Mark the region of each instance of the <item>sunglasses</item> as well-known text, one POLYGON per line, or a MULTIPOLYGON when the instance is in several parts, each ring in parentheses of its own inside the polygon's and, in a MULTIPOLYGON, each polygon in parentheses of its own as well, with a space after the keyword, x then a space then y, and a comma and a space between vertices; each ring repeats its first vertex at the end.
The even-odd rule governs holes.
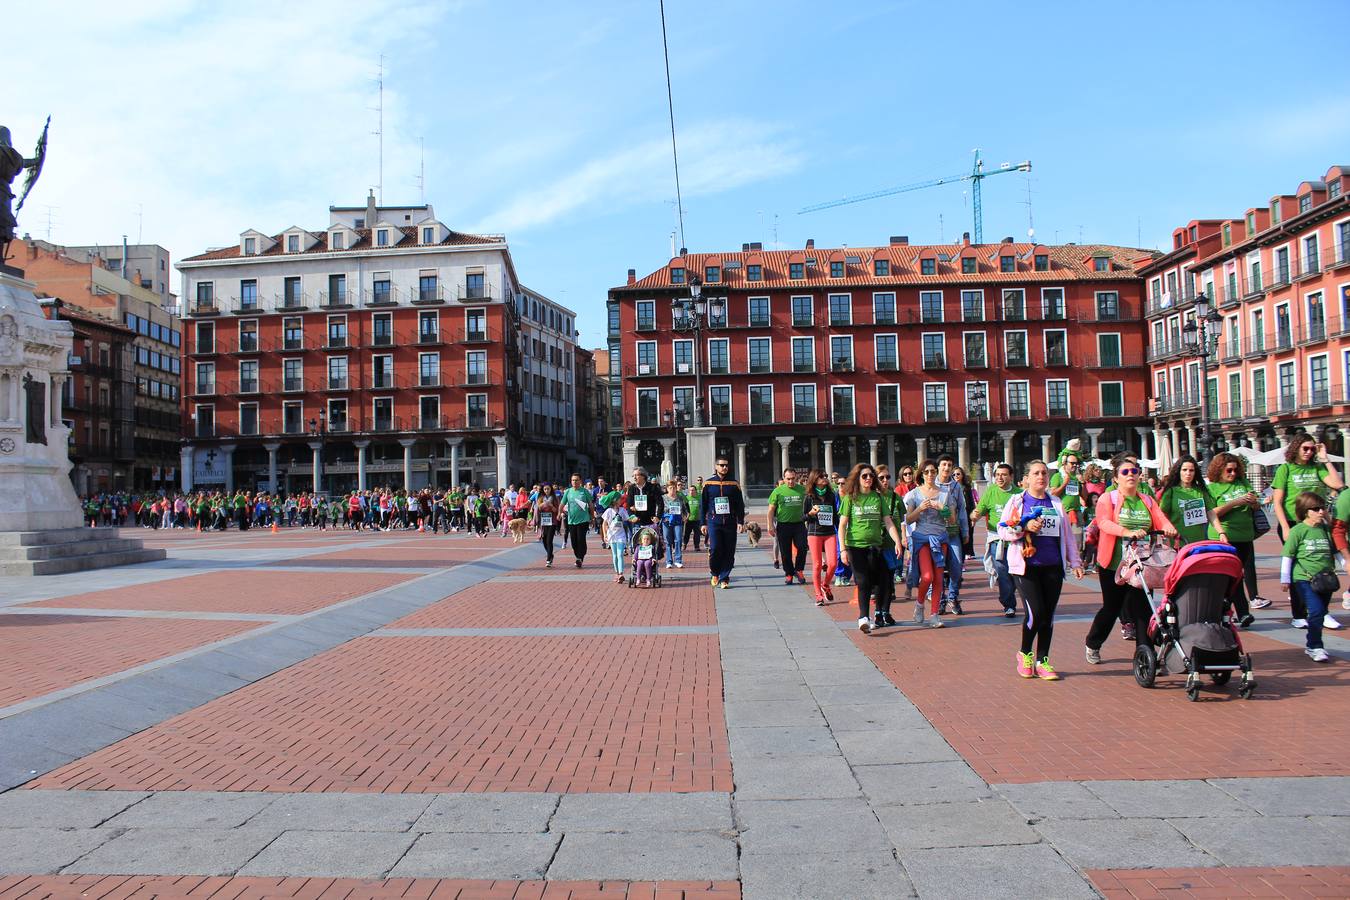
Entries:
POLYGON ((887 475, 882 475, 878 476, 881 480, 889 480, 891 476, 887 475))
POLYGON ((1317 447, 1311 445, 1300 447, 1300 452, 1304 452, 1309 453, 1315 452, 1316 448, 1317 447))
POLYGON ((862 473, 859 477, 863 480, 872 480, 874 477, 872 473, 862 473))
POLYGON ((1227 473, 1236 473, 1240 470, 1235 466, 1228 466, 1223 470, 1227 473))
POLYGON ((1138 475, 1141 474, 1141 469, 1137 468, 1122 468, 1117 471, 1117 475, 1124 476, 1138 475))

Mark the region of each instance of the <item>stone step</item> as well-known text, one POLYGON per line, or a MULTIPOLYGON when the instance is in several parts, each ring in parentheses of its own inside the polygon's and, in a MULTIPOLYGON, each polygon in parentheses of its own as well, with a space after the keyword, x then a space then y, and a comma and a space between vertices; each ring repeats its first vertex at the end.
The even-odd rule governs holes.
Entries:
POLYGON ((104 540, 118 539, 119 529, 111 527, 100 527, 96 528, 80 527, 78 528, 54 529, 38 531, 16 531, 0 532, 0 547, 27 546, 42 546, 77 542, 91 539, 104 540))
POLYGON ((11 576, 50 575, 86 571, 103 568, 156 561, 166 558, 166 551, 162 549, 129 549, 79 555, 53 559, 0 560, 0 575, 11 576))
POLYGON ((141 549, 143 545, 138 540, 113 537, 102 539, 94 539, 43 545, 25 545, 17 547, 0 547, 0 561, 46 560, 141 549))

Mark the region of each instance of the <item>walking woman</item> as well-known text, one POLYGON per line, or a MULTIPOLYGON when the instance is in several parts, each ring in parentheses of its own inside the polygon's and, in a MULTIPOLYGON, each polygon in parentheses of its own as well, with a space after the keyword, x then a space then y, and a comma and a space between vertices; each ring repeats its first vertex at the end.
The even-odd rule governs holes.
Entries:
MULTIPOLYGON (((884 562, 882 550, 888 534, 895 550, 899 551, 900 537, 892 518, 886 511, 885 501, 878 489, 875 469, 869 464, 857 463, 845 480, 841 489, 840 530, 844 545, 840 555, 844 563, 852 566, 860 615, 857 628, 865 634, 870 633, 873 625, 868 609, 872 591, 879 583, 879 579, 890 577, 884 562)), ((877 625, 884 623, 886 611, 877 610, 877 625)))
POLYGON ((805 502, 807 537, 813 574, 812 579, 817 607, 834 600, 831 587, 831 581, 837 562, 836 524, 839 501, 830 484, 828 473, 819 469, 811 469, 807 480, 808 494, 805 502))
POLYGON ((1025 610, 1019 651, 1016 657, 1016 671, 1022 678, 1060 679, 1048 660, 1055 614, 1062 590, 1066 567, 1071 568, 1076 579, 1082 579, 1083 571, 1075 536, 1067 518, 1062 500, 1048 493, 1050 472, 1044 461, 1034 460, 1024 470, 1024 491, 1008 500, 1000 516, 999 537, 1007 543, 1007 565, 1025 610))
POLYGON ((1177 531, 1154 500, 1140 491, 1141 468, 1137 459, 1131 456, 1118 456, 1114 462, 1115 487, 1098 501, 1094 520, 1100 533, 1097 551, 1098 570, 1103 607, 1096 613, 1086 638, 1086 659, 1091 664, 1100 664, 1100 649, 1117 619, 1133 627, 1136 641, 1148 641, 1147 625, 1152 612, 1142 589, 1116 583, 1116 571, 1122 561, 1123 541, 1146 538, 1150 530, 1160 531, 1170 537, 1177 537, 1177 531))
POLYGON ((1246 477, 1245 460, 1232 453, 1219 453, 1212 460, 1208 473, 1207 492, 1215 506, 1214 511, 1219 527, 1211 527, 1209 537, 1218 540, 1225 540, 1233 546, 1244 565, 1244 578, 1234 597, 1234 604, 1244 628, 1254 621, 1250 613, 1250 608, 1263 608, 1270 605, 1270 601, 1259 596, 1255 559, 1254 543, 1256 539, 1253 511, 1261 506, 1260 498, 1246 477))
POLYGON ((1227 536, 1222 524, 1216 517, 1214 501, 1207 490, 1196 459, 1189 454, 1181 457, 1173 466, 1164 480, 1159 502, 1164 513, 1175 528, 1184 544, 1207 540, 1211 529, 1217 534, 1217 540, 1227 542, 1227 536))
MULTIPOLYGON (((1329 490, 1342 490, 1346 486, 1335 466, 1328 460, 1326 447, 1305 432, 1294 436, 1286 449, 1286 462, 1278 467, 1271 485, 1273 490, 1272 503, 1279 527, 1276 533, 1282 542, 1290 533, 1293 526, 1301 521, 1296 509, 1297 498, 1305 493, 1314 493, 1327 501, 1329 490)), ((1297 628, 1307 628, 1307 613, 1302 592, 1295 591, 1290 594, 1292 617, 1291 624, 1297 628)), ((1328 614, 1324 618, 1324 628, 1339 629, 1340 623, 1328 614)))
POLYGON ((540 527, 540 538, 547 556, 545 568, 552 568, 554 559, 554 541, 560 519, 561 510, 558 498, 551 483, 544 483, 534 505, 535 518, 540 527))
POLYGON ((660 518, 663 539, 666 546, 666 556, 664 568, 669 569, 673 566, 677 568, 683 568, 683 548, 684 534, 688 521, 686 502, 680 491, 679 479, 673 477, 666 483, 666 492, 660 518))
POLYGON ((938 464, 930 458, 918 465, 920 483, 904 497, 906 525, 911 525, 907 585, 918 588, 913 618, 914 624, 923 624, 925 620, 925 604, 928 603, 929 624, 936 629, 944 626, 939 610, 943 584, 943 574, 948 548, 948 523, 955 514, 954 507, 947 502, 951 494, 938 486, 938 464))

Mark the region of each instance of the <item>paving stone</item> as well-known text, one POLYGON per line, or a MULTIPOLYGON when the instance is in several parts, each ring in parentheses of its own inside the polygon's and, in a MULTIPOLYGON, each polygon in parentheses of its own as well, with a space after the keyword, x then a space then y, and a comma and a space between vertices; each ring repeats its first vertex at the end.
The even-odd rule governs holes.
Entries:
MULTIPOLYGON (((1099 820, 1086 824, 1080 820, 1048 820, 1035 827, 1060 853, 1078 867, 1086 869, 1189 868, 1220 865, 1219 860, 1192 845, 1184 836, 1162 819, 1126 819, 1099 820)), ((1229 821, 1227 825, 1240 827, 1241 823, 1229 821)))
POLYGON ((751 757, 780 758, 798 756, 840 756, 840 751, 834 734, 825 725, 757 727, 748 728, 728 727, 731 755, 738 765, 744 760, 751 757))
POLYGON ((46 828, 79 829, 93 828, 147 798, 148 792, 119 791, 49 790, 14 790, 0 794, 0 828, 46 828))
POLYGON ((449 794, 436 796, 411 829, 416 832, 518 833, 547 831, 550 818, 558 807, 558 794, 510 793, 482 793, 478 794, 449 794))
POLYGON ((823 686, 847 686, 856 689, 858 702, 863 702, 870 696, 884 689, 894 689, 894 685, 889 682, 884 675, 869 663, 867 668, 854 666, 839 668, 807 668, 799 669, 801 677, 812 687, 823 686))
POLYGON ((277 799, 277 794, 251 792, 231 793, 209 792, 159 792, 138 803, 106 822, 104 828, 204 828, 227 829, 241 826, 277 799))
POLYGON ((890 852, 891 843, 871 809, 863 799, 741 801, 737 799, 735 808, 743 853, 815 853, 890 852))
POLYGON ((1033 821, 1044 819, 1094 819, 1119 818, 1118 813, 1080 783, 1076 782, 1044 782, 1021 784, 1001 784, 993 786, 994 790, 1006 799, 1027 819, 1033 821))
POLYGON ((898 850, 950 847, 971 847, 1036 843, 1040 838, 1004 800, 992 799, 984 801, 906 806, 887 806, 875 808, 878 819, 898 850))
POLYGON ((878 671, 873 682, 876 690, 861 691, 857 685, 847 684, 816 684, 811 689, 815 698, 822 706, 849 705, 861 705, 870 696, 874 702, 879 701, 886 704, 888 708, 904 708, 919 713, 912 703, 878 671))
POLYGON ((1250 816, 1254 813, 1252 807, 1238 801, 1219 788, 1204 781, 1188 780, 1163 780, 1159 781, 1099 781, 1083 782, 1084 786, 1125 817, 1158 818, 1250 816))
POLYGON ((389 873, 391 878, 414 877, 436 877, 464 879, 523 880, 542 879, 562 837, 558 834, 491 833, 441 833, 421 835, 389 873))
MULTIPOLYGON (((10 828, 0 833, 0 872, 18 874, 54 874, 119 834, 116 829, 85 829, 73 830, 41 827, 10 828)), ((10 822, 0 814, 0 821, 10 822)))
POLYGON ((922 727, 896 728, 871 731, 840 731, 835 734, 841 749, 851 765, 866 765, 900 763, 935 762, 959 760, 959 756, 937 732, 925 723, 922 727))
POLYGON ((848 731, 888 731, 904 725, 927 726, 926 721, 914 711, 901 704, 869 703, 835 704, 821 703, 821 710, 831 728, 837 733, 848 731))
POLYGON ((765 682, 728 686, 724 693, 725 700, 729 703, 751 702, 769 700, 785 700, 805 702, 816 702, 810 690, 801 679, 794 681, 784 679, 765 682))
POLYGON ((5 739, 0 732, 0 745, 5 746, 6 754, 0 754, 0 792, 8 791, 28 782, 41 775, 74 761, 78 756, 61 752, 27 740, 11 741, 5 739))
POLYGON ((1219 779, 1209 782, 1266 816, 1350 815, 1350 777, 1338 776, 1309 776, 1311 777, 1219 779))
POLYGON ((817 799, 855 797, 860 795, 858 784, 844 758, 839 756, 801 756, 777 758, 759 757, 745 759, 734 767, 737 800, 800 799, 817 799))
POLYGON ((983 799, 992 796, 989 787, 962 761, 888 765, 854 766, 854 772, 866 795, 874 805, 898 804, 905 805, 963 802, 983 799))
POLYGON ((817 853, 742 853, 740 861, 743 900, 819 900, 826 897, 854 900, 887 900, 916 896, 904 870, 891 854, 879 851, 863 853, 834 851, 817 853))
POLYGON ((1095 900, 1100 895, 1046 843, 1016 846, 901 851, 900 858, 919 896, 927 900, 932 900, 1034 896, 1059 900, 1095 900))
POLYGON ((703 832, 675 832, 671 833, 567 833, 547 873, 550 880, 609 880, 650 881, 733 880, 738 877, 736 842, 728 835, 703 832))
POLYGON ((1239 820, 1229 818, 1207 819, 1174 819, 1168 821, 1198 847, 1228 866, 1296 866, 1345 865, 1346 846, 1350 841, 1350 817, 1251 817, 1239 820))
POLYGON ((334 831, 287 831, 254 857, 238 874, 243 875, 380 878, 398 862, 417 839, 418 835, 381 832, 334 831))
POLYGON ((231 875, 279 837, 277 829, 248 827, 226 829, 138 828, 124 831, 62 871, 72 874, 231 875))
POLYGON ((550 824, 550 830, 569 834, 584 832, 638 832, 728 831, 734 829, 730 794, 700 792, 696 793, 652 793, 634 794, 600 793, 563 795, 550 824))
POLYGON ((406 832, 426 811, 433 799, 432 795, 357 793, 333 794, 284 794, 250 821, 252 826, 274 828, 278 830, 382 832, 406 832))
POLYGON ((744 727, 788 726, 799 725, 816 725, 824 723, 819 708, 813 700, 766 700, 727 702, 724 707, 727 726, 744 727))

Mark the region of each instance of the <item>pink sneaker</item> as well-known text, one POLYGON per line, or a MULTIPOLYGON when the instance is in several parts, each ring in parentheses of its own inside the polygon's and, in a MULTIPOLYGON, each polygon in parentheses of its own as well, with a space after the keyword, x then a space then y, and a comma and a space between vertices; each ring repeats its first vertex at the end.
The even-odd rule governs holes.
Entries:
POLYGON ((1036 677, 1035 663, 1033 655, 1031 652, 1026 653, 1016 652, 1016 669, 1018 674, 1023 678, 1029 679, 1036 677))

